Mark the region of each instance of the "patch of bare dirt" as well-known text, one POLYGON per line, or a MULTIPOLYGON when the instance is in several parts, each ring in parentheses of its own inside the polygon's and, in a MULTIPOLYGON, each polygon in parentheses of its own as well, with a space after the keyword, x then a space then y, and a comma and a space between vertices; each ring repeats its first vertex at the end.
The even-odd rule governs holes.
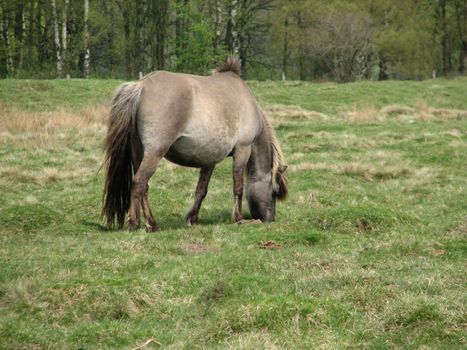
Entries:
POLYGON ((258 245, 260 249, 270 250, 274 250, 281 249, 282 247, 282 245, 275 241, 272 240, 268 241, 260 241, 258 245))
POLYGON ((217 248, 203 243, 195 242, 190 242, 183 245, 183 250, 187 253, 191 255, 198 255, 209 252, 217 252, 220 250, 217 248))

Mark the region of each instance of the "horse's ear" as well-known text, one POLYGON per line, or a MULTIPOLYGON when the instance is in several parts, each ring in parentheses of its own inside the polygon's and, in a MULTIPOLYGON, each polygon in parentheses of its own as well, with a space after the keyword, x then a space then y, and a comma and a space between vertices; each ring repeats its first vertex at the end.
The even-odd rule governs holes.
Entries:
POLYGON ((281 165, 278 170, 280 174, 283 174, 286 170, 288 167, 287 165, 281 165))

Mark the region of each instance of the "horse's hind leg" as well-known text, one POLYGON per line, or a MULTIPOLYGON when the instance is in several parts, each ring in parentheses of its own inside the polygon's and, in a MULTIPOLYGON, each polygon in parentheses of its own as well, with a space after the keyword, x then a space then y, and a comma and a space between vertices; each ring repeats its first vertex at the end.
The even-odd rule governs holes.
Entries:
MULTIPOLYGON (((146 190, 143 195, 141 202, 145 219, 146 232, 154 232, 160 230, 156 223, 154 218, 149 204, 148 195, 149 186, 147 183, 146 190)), ((135 174, 139 170, 143 157, 143 147, 138 136, 137 138, 133 140, 132 145, 132 162, 135 174)))
POLYGON ((154 218, 149 204, 148 195, 148 188, 143 196, 142 203, 143 212, 146 220, 145 225, 146 223, 146 229, 145 227, 146 232, 155 232, 160 230, 159 226, 156 223, 154 218))
POLYGON ((198 220, 198 215, 202 202, 206 196, 210 179, 213 172, 215 166, 213 164, 212 166, 203 168, 200 169, 200 173, 198 183, 196 189, 195 196, 195 200, 193 205, 186 215, 185 218, 186 224, 190 226, 196 224, 198 220))
POLYGON ((131 231, 137 229, 140 223, 140 219, 141 203, 143 206, 143 210, 150 227, 147 226, 147 230, 153 231, 157 230, 157 226, 150 210, 147 196, 148 190, 148 182, 150 178, 154 173, 159 163, 163 156, 163 153, 157 152, 150 152, 146 151, 139 167, 133 179, 131 197, 131 203, 128 215, 128 229, 131 231))

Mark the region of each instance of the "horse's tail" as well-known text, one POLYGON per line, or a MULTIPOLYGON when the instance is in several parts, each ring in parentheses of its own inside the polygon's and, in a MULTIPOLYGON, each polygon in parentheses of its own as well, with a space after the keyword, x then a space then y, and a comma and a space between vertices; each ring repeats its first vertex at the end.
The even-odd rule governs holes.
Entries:
POLYGON ((106 176, 103 197, 103 202, 102 215, 105 219, 107 226, 111 227, 115 226, 115 219, 119 228, 123 227, 125 220, 125 216, 130 206, 131 200, 131 188, 133 175, 131 157, 132 159, 131 143, 132 133, 136 132, 136 116, 140 101, 142 90, 142 84, 137 82, 133 83, 125 83, 118 88, 113 99, 110 115, 107 134, 105 141, 105 155, 104 164, 106 171, 106 176))

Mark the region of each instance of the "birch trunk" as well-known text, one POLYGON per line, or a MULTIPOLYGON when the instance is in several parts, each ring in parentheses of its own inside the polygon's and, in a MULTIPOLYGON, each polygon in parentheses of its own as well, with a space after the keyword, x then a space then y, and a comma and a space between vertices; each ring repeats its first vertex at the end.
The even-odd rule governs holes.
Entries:
POLYGON ((222 8, 219 0, 217 0, 216 3, 215 23, 215 38, 214 47, 216 47, 217 48, 221 41, 221 34, 222 12, 222 8))
POLYGON ((64 73, 63 68, 62 49, 60 39, 60 37, 58 19, 57 13, 56 2, 55 0, 52 0, 52 10, 53 14, 54 30, 54 36, 56 49, 57 65, 57 74, 59 78, 63 78, 64 73))
POLYGON ((2 8, 0 8, 1 12, 0 15, 1 23, 1 27, 3 40, 5 44, 6 54, 6 68, 8 76, 12 76, 14 72, 14 62, 13 55, 10 38, 9 25, 9 17, 7 12, 2 8))
POLYGON ((65 5, 63 10, 62 23, 62 53, 61 55, 63 63, 62 62, 63 71, 65 71, 67 58, 67 14, 68 10, 69 0, 65 0, 65 5))
POLYGON ((238 33, 237 22, 237 8, 238 0, 232 0, 231 3, 231 12, 232 32, 232 50, 234 55, 238 55, 240 50, 239 45, 238 33))
POLYGON ((84 74, 85 78, 89 78, 90 62, 90 58, 89 37, 88 23, 89 13, 89 0, 84 0, 84 48, 85 52, 84 61, 84 74))
POLYGON ((17 18, 20 22, 21 22, 19 26, 20 28, 19 38, 20 42, 19 51, 18 68, 22 68, 25 54, 24 54, 26 47, 26 26, 25 11, 24 6, 21 6, 18 10, 19 12, 17 18))
POLYGON ((282 71, 282 80, 286 80, 288 74, 287 70, 288 64, 288 54, 289 56, 288 49, 288 27, 289 25, 287 17, 284 22, 284 33, 283 50, 282 71))
POLYGON ((228 9, 228 16, 226 28, 225 43, 229 51, 237 56, 239 52, 238 36, 237 19, 237 8, 238 0, 231 0, 228 9))

